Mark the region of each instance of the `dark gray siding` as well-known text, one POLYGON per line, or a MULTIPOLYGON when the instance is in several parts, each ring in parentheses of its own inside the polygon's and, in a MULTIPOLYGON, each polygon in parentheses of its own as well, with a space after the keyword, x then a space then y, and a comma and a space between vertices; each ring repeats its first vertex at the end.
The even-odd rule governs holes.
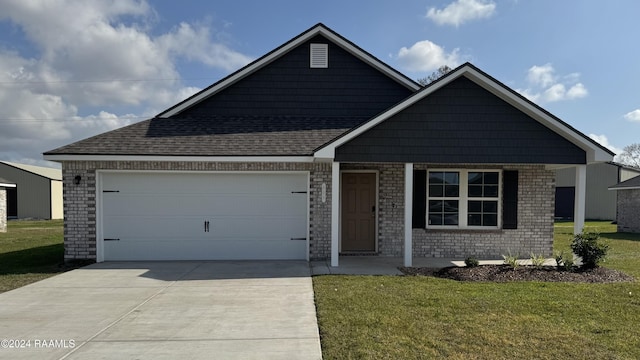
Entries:
POLYGON ((465 77, 461 77, 354 139, 336 149, 336 160, 344 162, 416 162, 439 163, 485 163, 586 164, 586 155, 584 151, 541 124, 465 77))
POLYGON ((180 117, 237 116, 257 116, 271 117, 275 116, 348 117, 371 117, 410 95, 412 91, 344 50, 321 36, 317 36, 307 42, 302 44, 263 68, 178 115, 180 117), (329 68, 310 68, 310 43, 328 43, 329 68))

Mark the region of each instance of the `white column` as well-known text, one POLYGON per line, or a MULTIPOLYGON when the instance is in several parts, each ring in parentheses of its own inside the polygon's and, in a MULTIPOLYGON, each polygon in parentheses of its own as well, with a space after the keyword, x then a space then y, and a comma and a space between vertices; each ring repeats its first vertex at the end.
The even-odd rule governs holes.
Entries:
POLYGON ((405 179, 404 184, 405 190, 404 213, 405 217, 404 222, 404 266, 408 267, 412 266, 412 219, 413 197, 413 163, 405 163, 405 179))
POLYGON ((575 179, 575 192, 574 215, 574 234, 578 234, 582 232, 584 227, 585 221, 586 197, 586 165, 580 165, 576 166, 575 179))
POLYGON ((333 162, 332 164, 331 209, 331 266, 335 267, 339 266, 339 243, 340 199, 340 162, 333 162))

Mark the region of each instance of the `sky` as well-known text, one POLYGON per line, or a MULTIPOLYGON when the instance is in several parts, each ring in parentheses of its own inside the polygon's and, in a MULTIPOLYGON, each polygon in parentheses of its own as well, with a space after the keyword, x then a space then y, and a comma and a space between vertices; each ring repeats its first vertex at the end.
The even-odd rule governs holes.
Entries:
POLYGON ((443 65, 454 67, 468 61, 618 154, 624 146, 640 142, 640 52, 637 23, 640 12, 640 2, 636 0, 597 1, 593 0, 386 0, 318 1, 282 0, 257 1, 241 0, 0 0, 0 160, 47 166, 60 166, 43 160, 43 152, 116 128, 150 118, 277 47, 320 22, 324 24, 412 79, 425 78, 443 65))

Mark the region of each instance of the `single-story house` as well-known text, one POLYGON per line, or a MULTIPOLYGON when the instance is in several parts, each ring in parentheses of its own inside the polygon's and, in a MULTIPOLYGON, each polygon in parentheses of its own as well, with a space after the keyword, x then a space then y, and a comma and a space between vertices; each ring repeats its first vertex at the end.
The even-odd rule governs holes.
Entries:
POLYGON ((4 161, 0 161, 0 176, 16 184, 15 188, 7 189, 7 217, 10 219, 63 219, 63 195, 62 170, 60 169, 16 163, 4 161))
POLYGON ((7 180, 0 178, 0 232, 6 232, 7 230, 7 189, 12 189, 16 187, 16 185, 7 180))
POLYGON ((44 158, 62 163, 65 207, 65 259, 126 260, 248 259, 330 259, 332 266, 338 266, 341 253, 401 257, 407 267, 415 257, 463 257, 494 258, 507 253, 552 255, 556 167, 576 167, 576 230, 584 219, 584 188, 587 163, 612 161, 614 154, 468 62, 424 88, 324 25, 318 24, 239 70, 152 118, 44 153, 44 158))
POLYGON ((617 228, 618 232, 627 232, 640 233, 640 177, 635 177, 610 187, 609 190, 614 190, 617 196, 617 209, 618 213, 617 228))
MULTIPOLYGON (((586 208, 585 213, 586 219, 597 220, 616 220, 616 204, 617 202, 616 193, 608 190, 610 186, 614 185, 640 175, 640 169, 614 162, 609 162, 605 163, 595 163, 587 166, 586 192, 586 208)), ((556 181, 555 214, 556 218, 563 219, 573 219, 575 198, 575 172, 574 167, 556 170, 556 181)))

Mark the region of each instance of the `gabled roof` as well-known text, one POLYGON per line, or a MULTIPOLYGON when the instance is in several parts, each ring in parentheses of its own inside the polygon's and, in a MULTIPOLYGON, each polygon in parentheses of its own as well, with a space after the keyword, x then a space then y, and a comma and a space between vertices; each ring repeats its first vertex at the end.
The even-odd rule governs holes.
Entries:
POLYGON ((188 108, 204 100, 222 90, 232 85, 239 80, 257 71, 306 41, 318 35, 324 36, 354 56, 389 76, 409 89, 415 91, 422 89, 420 85, 367 52, 323 24, 319 23, 277 48, 221 80, 183 101, 157 115, 158 118, 164 118, 174 116, 188 108))
POLYGON ((640 189, 640 175, 620 183, 612 186, 607 189, 611 190, 625 190, 640 189))
POLYGON ((58 180, 58 181, 62 180, 62 173, 61 169, 57 169, 53 168, 36 166, 2 161, 0 163, 14 168, 34 174, 43 177, 53 180, 58 180))
POLYGON ((465 63, 413 95, 370 120, 353 129, 331 142, 324 145, 316 150, 314 157, 334 159, 336 148, 346 143, 426 97, 457 79, 463 76, 467 78, 555 132, 586 152, 588 163, 595 162, 611 161, 615 154, 577 130, 500 82, 469 63, 465 63))
POLYGON ((100 155, 115 157, 122 156, 194 156, 198 157, 229 156, 312 156, 315 148, 331 140, 368 119, 355 117, 333 118, 298 117, 259 117, 237 116, 231 117, 184 118, 179 117, 165 118, 156 118, 140 122, 86 139, 45 153, 46 158, 63 160, 68 156, 87 155, 91 156, 100 155))

